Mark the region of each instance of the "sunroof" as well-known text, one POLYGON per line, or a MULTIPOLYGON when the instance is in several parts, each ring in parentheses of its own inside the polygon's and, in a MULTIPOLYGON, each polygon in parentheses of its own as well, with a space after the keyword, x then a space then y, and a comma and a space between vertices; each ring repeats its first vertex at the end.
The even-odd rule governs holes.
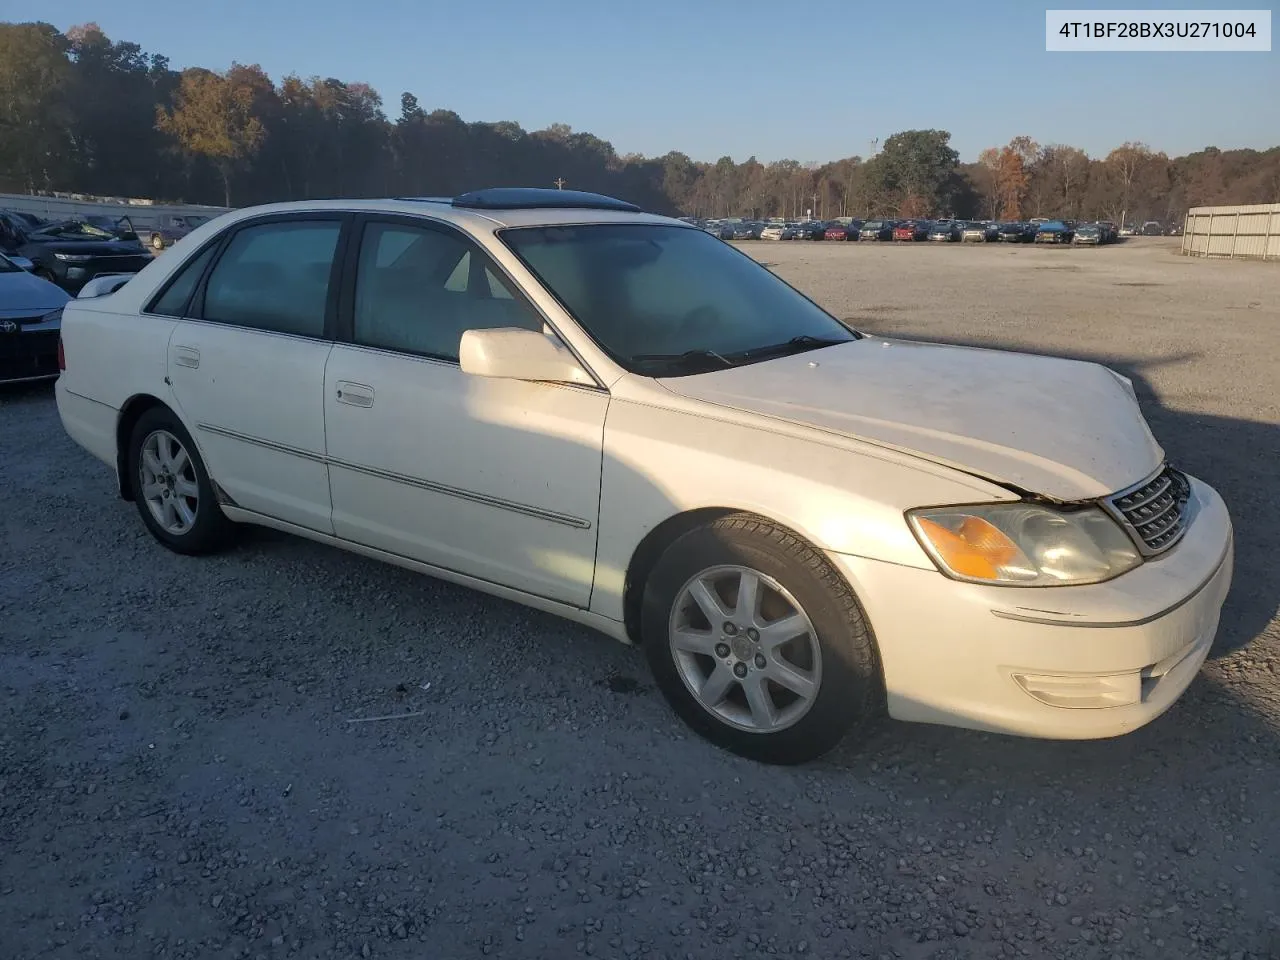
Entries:
POLYGON ((643 212, 637 205, 615 198, 589 192, 543 188, 498 187, 472 191, 453 198, 452 203, 453 207, 484 210, 553 208, 570 209, 592 209, 634 212, 643 212))

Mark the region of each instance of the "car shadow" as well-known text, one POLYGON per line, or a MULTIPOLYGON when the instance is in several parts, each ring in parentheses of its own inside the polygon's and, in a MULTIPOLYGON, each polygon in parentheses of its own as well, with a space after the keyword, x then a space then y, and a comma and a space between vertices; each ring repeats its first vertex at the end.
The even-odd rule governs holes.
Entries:
MULTIPOLYGON (((883 336, 951 345, 1045 353, 1064 358, 1105 364, 1132 380, 1142 410, 1170 462, 1213 485, 1222 495, 1230 511, 1235 532, 1235 578, 1224 607, 1220 629, 1210 657, 1216 659, 1246 646, 1273 625, 1280 609, 1280 565, 1274 561, 1275 544, 1280 541, 1280 500, 1277 496, 1276 465, 1280 463, 1280 429, 1275 424, 1167 407, 1148 377, 1155 369, 1192 363, 1200 354, 1188 350, 1152 360, 1084 351, 1037 351, 1026 344, 944 337, 928 332, 915 332, 893 326, 883 336)), ((859 321, 859 328, 874 332, 865 321, 859 321)))

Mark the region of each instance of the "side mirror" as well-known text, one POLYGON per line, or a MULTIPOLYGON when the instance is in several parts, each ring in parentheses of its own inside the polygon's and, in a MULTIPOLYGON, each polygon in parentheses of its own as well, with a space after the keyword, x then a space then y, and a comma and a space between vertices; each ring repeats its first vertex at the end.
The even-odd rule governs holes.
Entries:
POLYGON ((36 268, 33 261, 25 257, 14 255, 6 255, 9 261, 23 270, 29 272, 34 272, 36 268))
POLYGON ((595 381, 582 367, 571 352, 551 336, 523 328, 467 329, 460 340, 459 358, 462 371, 471 375, 529 381, 562 382, 595 385, 595 381))
POLYGON ((113 293, 134 277, 132 273, 124 274, 106 274, 97 276, 85 283, 77 295, 77 299, 86 299, 100 297, 113 293))

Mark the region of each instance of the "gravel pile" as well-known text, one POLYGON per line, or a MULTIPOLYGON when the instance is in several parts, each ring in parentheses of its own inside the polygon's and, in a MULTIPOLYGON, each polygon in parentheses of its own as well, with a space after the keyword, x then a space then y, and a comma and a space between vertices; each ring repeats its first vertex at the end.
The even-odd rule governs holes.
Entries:
POLYGON ((868 740, 800 770, 756 767, 690 738, 651 688, 641 655, 567 623, 430 579, 271 532, 250 531, 235 551, 213 559, 178 558, 153 543, 102 467, 64 438, 48 388, 0 390, 0 955, 9 958, 562 958, 852 957, 861 958, 1267 958, 1280 956, 1280 748, 1280 566, 1272 559, 1280 534, 1280 414, 1274 363, 1280 352, 1280 271, 1273 265, 1179 261, 1159 242, 1088 251, 802 244, 752 245, 750 250, 834 311, 873 331, 1103 357, 1133 373, 1169 455, 1223 489, 1239 529, 1237 579, 1215 655, 1190 693, 1166 717, 1125 739, 1053 744, 887 723, 868 740))

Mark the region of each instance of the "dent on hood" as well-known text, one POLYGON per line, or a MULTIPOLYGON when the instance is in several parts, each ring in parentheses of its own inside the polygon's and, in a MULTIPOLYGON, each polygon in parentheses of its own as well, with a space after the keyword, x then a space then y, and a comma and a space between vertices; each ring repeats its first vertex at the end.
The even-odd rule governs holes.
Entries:
POLYGON ((1095 363, 983 349, 871 338, 733 369, 663 381, 678 394, 810 427, 908 453, 999 484, 1022 495, 1062 502, 1096 499, 1140 481, 1157 469, 1164 456, 1138 409, 1134 391, 1121 375, 1095 363))

